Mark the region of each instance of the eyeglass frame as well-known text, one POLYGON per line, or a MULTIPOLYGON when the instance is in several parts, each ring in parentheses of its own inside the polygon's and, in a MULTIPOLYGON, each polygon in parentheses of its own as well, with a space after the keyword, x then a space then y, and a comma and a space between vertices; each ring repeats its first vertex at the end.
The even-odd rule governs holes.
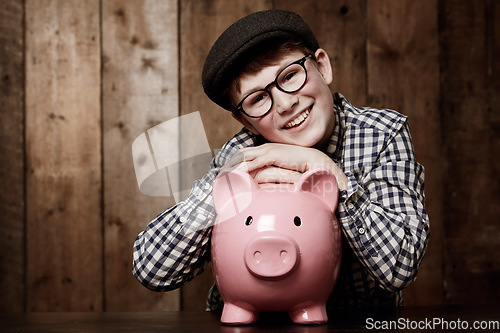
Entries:
POLYGON ((305 85, 307 81, 308 77, 307 68, 306 70, 305 63, 307 59, 313 57, 313 55, 309 54, 289 64, 282 69, 276 76, 275 80, 270 83, 263 88, 255 90, 246 95, 238 104, 235 109, 236 111, 244 113, 247 116, 251 118, 261 118, 268 114, 272 109, 274 102, 272 94, 268 89, 273 85, 275 85, 277 89, 285 93, 291 94, 301 90, 305 85), (304 81, 301 86, 297 89, 292 91, 287 91, 282 88, 278 83, 278 78, 286 69, 295 64, 299 64, 303 68, 305 72, 305 77, 304 81), (269 96, 271 100, 271 104, 269 108, 266 112, 261 115, 257 116, 253 116, 244 111, 242 105, 246 98, 258 91, 262 91, 266 92, 269 96))

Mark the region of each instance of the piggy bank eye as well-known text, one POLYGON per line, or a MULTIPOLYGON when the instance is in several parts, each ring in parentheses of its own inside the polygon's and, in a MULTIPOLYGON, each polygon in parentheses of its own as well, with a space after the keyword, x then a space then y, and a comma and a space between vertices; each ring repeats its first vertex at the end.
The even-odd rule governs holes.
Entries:
POLYGON ((302 222, 301 223, 301 218, 297 216, 294 218, 294 224, 297 226, 301 226, 302 222))
POLYGON ((252 216, 248 216, 245 222, 246 227, 247 226, 250 226, 252 224, 253 220, 252 216))

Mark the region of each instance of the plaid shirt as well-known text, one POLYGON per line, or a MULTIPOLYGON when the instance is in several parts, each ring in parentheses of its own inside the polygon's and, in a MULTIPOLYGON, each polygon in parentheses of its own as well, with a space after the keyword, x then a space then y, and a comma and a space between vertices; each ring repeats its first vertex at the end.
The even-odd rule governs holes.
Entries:
MULTIPOLYGON (((335 93, 334 97, 335 103, 336 127, 325 152, 343 171, 349 180, 347 190, 340 193, 337 216, 343 231, 343 255, 340 275, 335 289, 328 303, 328 308, 339 308, 383 305, 402 306, 401 290, 414 281, 426 249, 430 225, 424 205, 424 169, 415 159, 409 128, 406 117, 392 110, 354 107, 342 95, 335 93)), ((212 200, 212 185, 220 169, 239 148, 264 144, 263 138, 243 129, 228 141, 212 161, 208 172, 199 180, 195 181, 188 198, 157 216, 137 238, 134 245, 133 274, 147 288, 156 291, 168 291, 179 287, 191 280, 205 269, 210 259, 210 237, 215 215, 212 200)), ((215 285, 209 292, 206 309, 213 310, 221 307, 222 301, 215 285)))

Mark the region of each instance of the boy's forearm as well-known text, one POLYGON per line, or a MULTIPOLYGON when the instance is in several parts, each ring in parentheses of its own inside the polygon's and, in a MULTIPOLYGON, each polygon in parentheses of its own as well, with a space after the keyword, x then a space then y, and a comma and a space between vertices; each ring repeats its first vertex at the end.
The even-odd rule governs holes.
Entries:
POLYGON ((342 170, 333 162, 331 158, 321 151, 315 148, 286 144, 268 143, 261 146, 242 149, 238 153, 233 160, 233 164, 227 167, 236 167, 248 172, 260 183, 270 182, 289 183, 293 183, 299 178, 301 174, 312 169, 321 167, 329 169, 335 175, 338 185, 339 190, 346 190, 348 185, 348 179, 342 170))
POLYGON ((418 204, 415 211, 405 211, 401 209, 391 208, 389 204, 381 202, 372 201, 366 191, 359 187, 357 192, 345 202, 339 203, 339 221, 342 225, 351 247, 361 262, 383 289, 394 291, 402 289, 413 283, 426 248, 429 232, 429 221, 423 205, 418 204))
POLYGON ((346 197, 342 198, 338 209, 341 223, 351 246, 358 257, 368 271, 383 288, 394 291, 405 287, 412 283, 415 278, 426 248, 429 234, 429 221, 424 205, 424 171, 422 166, 415 161, 407 126, 401 131, 380 155, 379 163, 371 170, 357 179, 352 173, 348 173, 349 183, 346 197))
POLYGON ((133 275, 147 288, 156 291, 167 291, 176 289, 192 279, 203 271, 210 259, 208 251, 211 227, 211 219, 207 217, 206 221, 192 220, 182 221, 173 210, 152 221, 146 230, 139 234, 134 244, 133 263, 133 275))
POLYGON ((178 288, 202 272, 210 260, 209 247, 210 234, 214 216, 211 197, 211 179, 215 177, 210 171, 204 177, 204 181, 196 181, 187 199, 161 214, 148 224, 147 228, 139 234, 134 244, 133 265, 133 275, 147 288, 156 291, 167 291, 178 288), (210 184, 207 188, 204 184, 210 184))
POLYGON ((211 229, 215 215, 212 200, 212 186, 219 169, 241 145, 251 145, 255 139, 246 132, 242 131, 234 136, 221 150, 211 163, 210 168, 201 180, 195 181, 188 198, 170 209, 165 211, 147 225, 145 230, 139 234, 134 244, 133 274, 141 283, 149 289, 157 291, 166 291, 178 288, 202 272, 210 260, 209 245, 211 229))

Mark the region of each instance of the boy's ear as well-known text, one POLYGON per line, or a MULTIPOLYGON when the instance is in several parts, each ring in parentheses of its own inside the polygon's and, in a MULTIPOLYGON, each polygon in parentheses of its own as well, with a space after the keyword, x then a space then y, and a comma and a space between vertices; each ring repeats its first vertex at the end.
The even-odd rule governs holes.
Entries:
POLYGON ((331 63, 328 55, 324 49, 319 48, 315 53, 316 60, 317 62, 318 70, 325 81, 328 84, 332 83, 333 79, 333 72, 331 63))
POLYGON ((259 135, 261 135, 260 134, 250 122, 240 113, 236 114, 234 112, 230 113, 232 114, 233 118, 237 120, 239 122, 254 134, 259 135))

